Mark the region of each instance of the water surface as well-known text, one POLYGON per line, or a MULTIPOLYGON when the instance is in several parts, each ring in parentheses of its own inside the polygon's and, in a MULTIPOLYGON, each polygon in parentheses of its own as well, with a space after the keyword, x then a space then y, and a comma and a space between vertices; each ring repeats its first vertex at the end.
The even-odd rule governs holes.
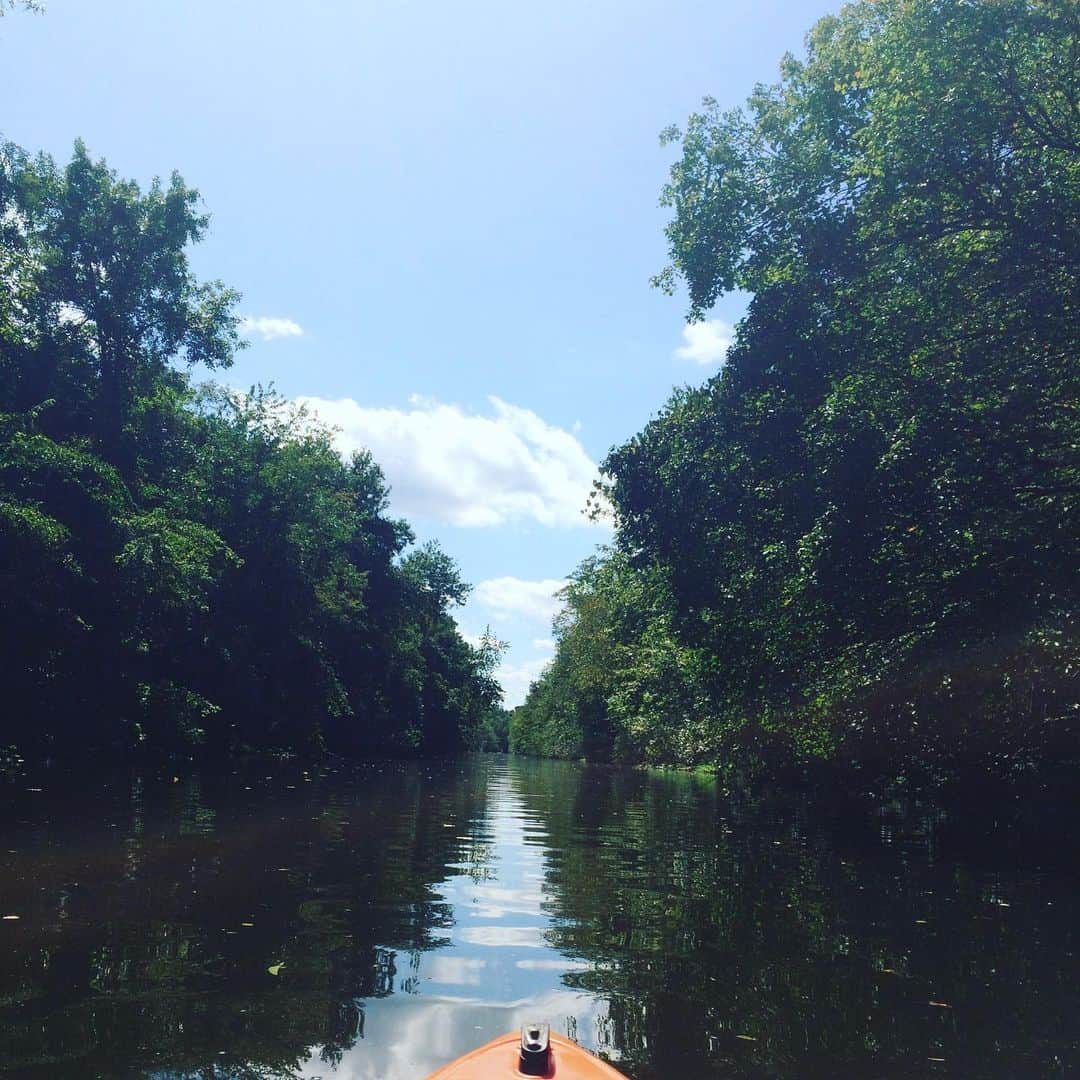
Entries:
POLYGON ((1078 882, 1069 830, 1051 819, 1038 836, 1019 837, 982 809, 969 816, 892 807, 846 820, 823 819, 797 801, 731 801, 713 783, 549 762, 479 757, 444 763, 373 763, 335 770, 253 769, 231 775, 192 773, 38 778, 0 788, 0 1073, 29 1077, 340 1077, 412 1080, 482 1041, 538 1017, 616 1062, 636 1080, 666 1077, 1065 1077, 1080 1069, 1080 967, 1076 955, 1078 882))

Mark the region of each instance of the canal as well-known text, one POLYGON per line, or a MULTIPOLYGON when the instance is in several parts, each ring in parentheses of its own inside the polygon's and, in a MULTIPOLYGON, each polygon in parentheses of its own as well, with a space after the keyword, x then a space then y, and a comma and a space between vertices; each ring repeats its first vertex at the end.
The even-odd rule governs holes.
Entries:
POLYGON ((1080 1069, 1080 965, 1077 958, 1079 877, 1069 828, 1060 820, 1021 833, 1004 809, 961 812, 893 803, 838 816, 791 797, 732 799, 709 780, 480 755, 447 762, 375 762, 324 769, 254 766, 229 774, 173 770, 139 774, 39 776, 0 785, 0 1074, 15 1077, 323 1077, 413 1080, 467 1049, 535 1018, 603 1054, 636 1080, 706 1077, 1066 1077, 1080 1069))

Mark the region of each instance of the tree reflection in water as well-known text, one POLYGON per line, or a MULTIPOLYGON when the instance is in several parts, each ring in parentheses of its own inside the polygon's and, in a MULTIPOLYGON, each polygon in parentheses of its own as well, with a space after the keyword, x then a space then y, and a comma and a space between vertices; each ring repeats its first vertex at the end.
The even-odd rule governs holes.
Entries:
POLYGON ((1080 1065, 1080 967, 1076 955, 1076 870, 1061 839, 1070 829, 1059 819, 1034 849, 1009 836, 1002 807, 993 808, 997 821, 973 811, 965 833, 940 811, 902 812, 895 805, 848 822, 814 821, 810 807, 790 800, 721 800, 715 784, 676 774, 650 776, 546 762, 519 771, 523 799, 542 791, 551 852, 547 880, 554 926, 548 938, 562 953, 588 961, 584 971, 567 973, 565 983, 606 999, 608 1016, 597 1040, 618 1054, 633 1077, 921 1077, 938 1074, 971 1077, 1064 1076, 1080 1065))
POLYGON ((0 801, 0 914, 19 916, 0 922, 0 1074, 31 1077, 419 1077, 440 1061, 537 1015, 617 1060, 632 1077, 964 1077, 1063 1076, 1080 1065, 1075 869, 1046 842, 1026 847, 1005 843, 1002 829, 964 834, 942 813, 901 814, 893 807, 838 828, 793 802, 723 799, 712 783, 546 762, 477 758, 453 763, 380 763, 322 773, 287 768, 235 774, 39 780, 8 784, 0 801))
POLYGON ((292 1076, 315 1044, 330 1065, 363 1033, 363 1002, 393 992, 401 956, 429 949, 441 941, 453 915, 435 888, 462 853, 462 843, 445 824, 483 818, 485 784, 461 781, 460 766, 381 763, 342 774, 292 773, 206 777, 140 777, 66 791, 18 792, 9 808, 0 857, 0 905, 21 918, 2 923, 6 940, 0 955, 0 1067, 28 1076, 155 1075, 292 1076))

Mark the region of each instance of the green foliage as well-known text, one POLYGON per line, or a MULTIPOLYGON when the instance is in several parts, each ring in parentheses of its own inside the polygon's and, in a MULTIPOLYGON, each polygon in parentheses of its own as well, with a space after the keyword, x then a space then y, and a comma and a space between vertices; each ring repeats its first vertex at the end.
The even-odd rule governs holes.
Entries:
MULTIPOLYGON (((571 629, 535 696, 530 731, 598 707, 628 756, 768 768, 825 758, 869 774, 987 768, 1005 772, 1080 750, 1077 737, 1076 545, 1080 488, 1076 266, 1080 263, 1080 73, 1077 57, 1078 10, 1062 0, 1004 0, 998 3, 865 0, 819 22, 808 36, 806 60, 785 57, 780 84, 756 89, 745 110, 723 111, 713 101, 664 138, 682 145, 662 200, 675 211, 667 230, 671 261, 657 283, 688 288, 693 319, 702 318, 721 294, 736 287, 753 295, 723 370, 703 387, 676 392, 661 415, 605 461, 606 493, 616 512, 620 575, 665 582, 671 605, 626 639, 633 662, 608 664, 599 702, 571 629), (555 683, 574 688, 549 707, 539 702, 555 683)), ((613 608, 593 627, 573 603, 570 617, 596 642, 627 623, 613 608)), ((515 745, 537 749, 519 729, 515 745)))
POLYGON ((0 273, 10 285, 0 300, 0 642, 6 660, 8 720, 0 741, 34 754, 74 754, 90 748, 221 754, 238 750, 441 753, 476 741, 490 731, 499 696, 489 649, 472 649, 461 637, 448 610, 469 592, 450 559, 433 545, 405 554, 414 537, 406 524, 388 517, 383 475, 367 453, 342 462, 326 429, 268 389, 239 394, 210 385, 194 389, 180 365, 227 368, 239 343, 232 290, 193 278, 186 251, 206 231, 197 193, 177 176, 144 192, 91 159, 80 144, 66 169, 7 144, 0 151, 0 273))
POLYGON ((509 745, 514 752, 561 757, 615 757, 654 763, 676 760, 696 763, 712 759, 707 724, 709 705, 702 692, 703 654, 681 643, 674 629, 672 595, 662 574, 635 569, 623 553, 615 550, 585 561, 573 576, 563 595, 566 607, 555 623, 557 649, 554 661, 531 688, 525 703, 512 714, 509 745))
POLYGON ((500 707, 494 707, 483 717, 470 734, 467 745, 470 750, 494 753, 507 753, 509 749, 509 734, 510 712, 500 707))

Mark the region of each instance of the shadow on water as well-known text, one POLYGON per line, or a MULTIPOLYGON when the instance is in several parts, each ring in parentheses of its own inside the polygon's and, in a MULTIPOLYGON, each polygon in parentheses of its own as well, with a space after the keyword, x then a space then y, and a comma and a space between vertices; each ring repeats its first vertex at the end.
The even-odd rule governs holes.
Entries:
POLYGON ((564 763, 478 757, 447 763, 375 763, 333 771, 258 770, 230 775, 46 777, 0 788, 0 1073, 29 1077, 421 1077, 439 1063, 536 1015, 616 1061, 636 1080, 683 1077, 1065 1077, 1080 1067, 1080 978, 1075 921, 1078 885, 1068 822, 1049 819, 1020 834, 1012 814, 991 806, 964 813, 892 804, 837 821, 790 797, 739 801, 692 777, 621 772, 564 763))
POLYGON ((1075 915, 1078 884, 1071 831, 1064 821, 1017 835, 1018 817, 997 806, 976 825, 967 815, 892 804, 844 821, 789 797, 742 801, 720 798, 715 785, 676 775, 653 777, 595 769, 576 779, 554 767, 529 773, 527 784, 565 790, 549 800, 551 944, 589 965, 565 980, 608 1001, 606 1040, 635 1078, 713 1076, 778 1077, 1067 1076, 1080 1066, 1080 986, 1075 915))
POLYGON ((363 1033, 363 1002, 394 991, 401 957, 438 946, 453 915, 435 889, 463 847, 445 823, 481 819, 486 788, 472 767, 466 783, 457 766, 380 763, 338 774, 129 777, 73 789, 70 778, 49 778, 43 791, 21 790, 10 795, 0 840, 0 904, 6 941, 0 954, 0 1067, 28 1076, 155 1075, 290 1076, 315 1044, 330 1065, 363 1033))

